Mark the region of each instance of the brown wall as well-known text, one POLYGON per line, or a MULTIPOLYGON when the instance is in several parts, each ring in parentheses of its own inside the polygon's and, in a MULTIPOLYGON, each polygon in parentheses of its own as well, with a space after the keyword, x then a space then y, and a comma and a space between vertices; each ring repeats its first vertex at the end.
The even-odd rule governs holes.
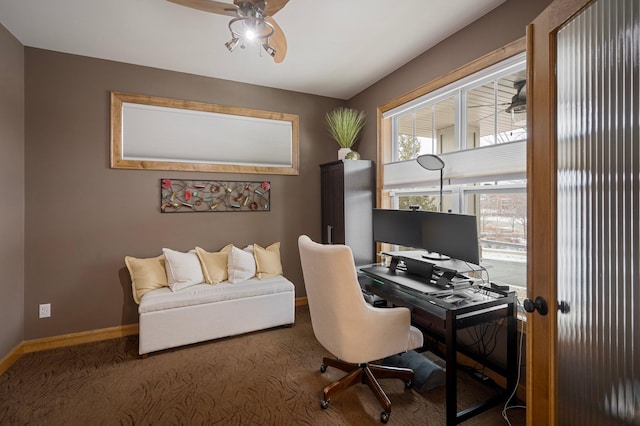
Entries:
POLYGON ((349 100, 348 106, 366 111, 368 119, 361 139, 368 142, 356 147, 364 159, 376 160, 376 144, 368 141, 377 141, 376 115, 377 107, 390 101, 478 58, 524 36, 526 25, 531 22, 552 0, 507 0, 505 3, 443 41, 349 100))
POLYGON ((0 201, 0 272, 0 346, 0 360, 23 340, 24 308, 23 302, 24 294, 24 177, 25 173, 24 156, 24 47, 0 24, 0 201))
POLYGON ((345 102, 339 100, 90 58, 27 48, 25 65, 26 95, 26 243, 25 340, 137 322, 137 309, 126 281, 124 288, 119 274, 124 266, 124 256, 148 257, 159 255, 163 247, 184 251, 198 246, 216 251, 230 242, 241 247, 255 242, 264 246, 280 240, 284 274, 296 285, 296 296, 305 296, 297 247, 297 237, 304 232, 319 240, 320 234, 319 164, 336 159, 336 149, 324 127, 324 113, 345 102), (300 176, 291 176, 115 170, 109 167, 109 91, 119 91, 297 114, 300 119, 300 176), (159 180, 164 177, 190 179, 271 180, 271 212, 239 212, 160 214, 159 180), (37 319, 38 303, 52 303, 52 318, 37 319))

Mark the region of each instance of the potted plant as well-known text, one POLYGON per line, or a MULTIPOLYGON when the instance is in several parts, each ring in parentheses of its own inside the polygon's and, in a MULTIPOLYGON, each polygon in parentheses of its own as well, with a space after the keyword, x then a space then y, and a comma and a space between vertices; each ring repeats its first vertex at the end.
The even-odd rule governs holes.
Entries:
POLYGON ((339 107, 326 114, 326 122, 331 136, 336 140, 340 147, 338 154, 338 159, 343 159, 347 158, 360 159, 359 153, 351 150, 352 145, 356 142, 365 123, 365 112, 359 111, 349 108, 339 107))

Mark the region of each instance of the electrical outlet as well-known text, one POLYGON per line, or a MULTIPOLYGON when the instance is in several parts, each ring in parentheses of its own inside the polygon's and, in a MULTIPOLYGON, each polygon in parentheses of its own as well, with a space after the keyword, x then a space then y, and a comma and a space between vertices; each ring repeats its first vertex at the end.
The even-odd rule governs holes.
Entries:
POLYGON ((49 304, 40 304, 39 307, 39 318, 47 318, 51 316, 51 304, 47 303, 49 304))

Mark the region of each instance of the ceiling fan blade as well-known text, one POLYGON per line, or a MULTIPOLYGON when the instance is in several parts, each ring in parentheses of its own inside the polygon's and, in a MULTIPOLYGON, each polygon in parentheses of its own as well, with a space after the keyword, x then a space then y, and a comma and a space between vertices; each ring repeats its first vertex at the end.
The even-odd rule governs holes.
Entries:
POLYGON ((268 0, 267 5, 265 11, 265 15, 268 16, 273 16, 287 4, 289 0, 268 0))
POLYGON ((234 4, 220 2, 212 0, 166 0, 183 6, 184 6, 211 13, 212 13, 230 16, 237 16, 237 11, 238 7, 234 4))
MULTIPOLYGON (((496 104, 491 103, 492 104, 487 104, 471 105, 467 105, 467 107, 468 109, 473 108, 488 107, 492 107, 496 104)), ((504 103, 499 103, 496 105, 500 106, 504 106, 509 105, 511 104, 508 102, 502 102, 504 103)))
POLYGON ((284 61, 287 51, 287 41, 283 31, 275 21, 272 17, 267 17, 265 20, 271 24, 275 29, 274 33, 269 39, 269 44, 273 46, 277 50, 274 56, 274 60, 276 63, 280 63, 284 61))
MULTIPOLYGON (((264 12, 264 16, 272 16, 280 10, 287 4, 289 0, 266 0, 266 6, 264 12)), ((265 0, 248 0, 254 5, 265 0)), ((236 3, 243 0, 234 0, 236 3)))

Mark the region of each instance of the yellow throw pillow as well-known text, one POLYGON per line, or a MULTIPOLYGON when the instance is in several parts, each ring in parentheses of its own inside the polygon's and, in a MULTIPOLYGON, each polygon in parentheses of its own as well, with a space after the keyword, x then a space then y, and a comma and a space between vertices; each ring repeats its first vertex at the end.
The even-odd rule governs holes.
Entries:
POLYGON ((208 252, 199 247, 196 247, 196 253, 200 261, 205 279, 208 284, 216 284, 228 279, 227 267, 228 257, 233 245, 229 244, 218 252, 208 252))
POLYGON ((165 257, 163 255, 153 258, 140 259, 129 256, 125 256, 125 262, 130 274, 132 281, 132 291, 135 302, 139 304, 141 299, 144 294, 152 290, 168 286, 167 277, 165 267, 165 257))
POLYGON ((274 277, 283 274, 280 255, 280 242, 276 242, 265 249, 254 243, 254 256, 256 263, 256 275, 258 279, 264 279, 274 277))

